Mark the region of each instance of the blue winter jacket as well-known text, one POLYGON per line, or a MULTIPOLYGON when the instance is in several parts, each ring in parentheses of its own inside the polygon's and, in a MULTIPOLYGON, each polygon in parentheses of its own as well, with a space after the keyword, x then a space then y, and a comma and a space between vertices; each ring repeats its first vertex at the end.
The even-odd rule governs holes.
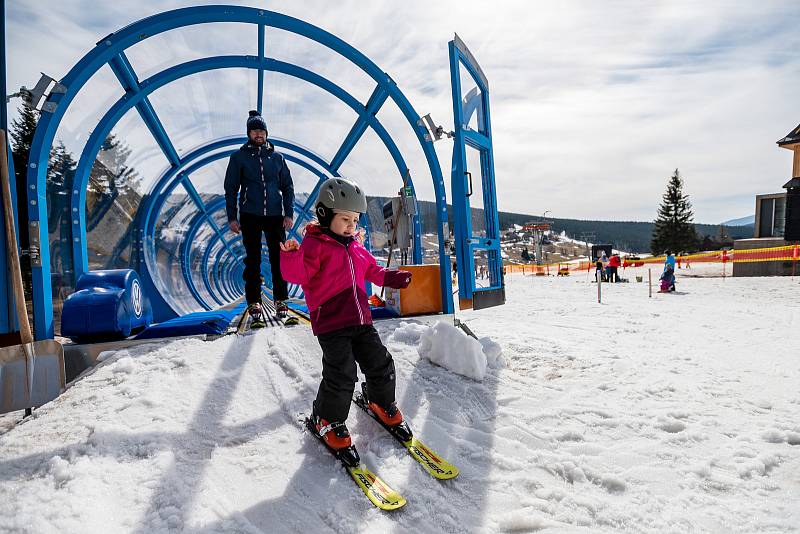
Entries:
POLYGON ((230 157, 224 183, 228 221, 238 220, 238 211, 255 215, 288 216, 293 217, 294 193, 292 178, 283 155, 276 151, 271 143, 260 146, 248 142, 230 157))
POLYGON ((665 261, 665 265, 664 270, 670 269, 675 270, 676 260, 675 256, 670 254, 671 255, 668 255, 665 261))

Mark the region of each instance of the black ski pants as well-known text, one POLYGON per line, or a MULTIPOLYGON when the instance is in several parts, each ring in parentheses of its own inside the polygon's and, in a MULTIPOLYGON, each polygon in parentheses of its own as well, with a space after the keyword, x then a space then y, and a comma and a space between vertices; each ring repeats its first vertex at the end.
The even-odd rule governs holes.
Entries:
POLYGON ((357 362, 366 378, 369 400, 381 406, 387 406, 395 401, 395 388, 396 382, 394 362, 390 353, 382 343, 378 334, 372 325, 361 325, 344 328, 333 332, 318 335, 318 340, 323 351, 322 379, 314 405, 315 413, 330 422, 344 422, 347 418, 355 386, 358 379, 356 364, 357 362))
POLYGON ((243 276, 245 284, 245 294, 248 305, 254 303, 261 302, 261 271, 262 233, 266 236, 272 279, 272 284, 274 299, 282 301, 288 299, 288 289, 280 270, 280 243, 285 241, 285 231, 283 225, 283 216, 260 216, 242 212, 239 216, 243 243, 246 252, 245 265, 243 276))

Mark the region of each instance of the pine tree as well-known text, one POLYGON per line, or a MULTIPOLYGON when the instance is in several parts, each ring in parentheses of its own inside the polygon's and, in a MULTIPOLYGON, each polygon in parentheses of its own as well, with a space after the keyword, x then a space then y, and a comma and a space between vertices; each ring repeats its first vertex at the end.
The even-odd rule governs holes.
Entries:
POLYGON ((39 112, 34 109, 28 102, 23 102, 22 106, 18 110, 19 116, 13 120, 9 134, 10 134, 12 141, 14 166, 17 185, 25 183, 28 159, 35 131, 39 118, 39 112))
POLYGON ((683 194, 683 182, 677 168, 669 181, 666 193, 663 195, 651 241, 651 251, 655 254, 661 254, 668 250, 672 252, 682 251, 687 252, 696 250, 698 243, 698 239, 693 222, 693 214, 688 196, 683 194))

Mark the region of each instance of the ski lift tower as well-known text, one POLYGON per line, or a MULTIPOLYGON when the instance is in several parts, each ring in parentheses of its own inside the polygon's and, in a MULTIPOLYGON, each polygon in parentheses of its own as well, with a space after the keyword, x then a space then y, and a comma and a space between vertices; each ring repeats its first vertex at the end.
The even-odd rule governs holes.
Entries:
POLYGON ((526 231, 533 232, 534 236, 536 263, 541 265, 542 261, 542 250, 545 231, 549 231, 551 227, 550 223, 542 222, 531 222, 523 226, 523 230, 526 231))

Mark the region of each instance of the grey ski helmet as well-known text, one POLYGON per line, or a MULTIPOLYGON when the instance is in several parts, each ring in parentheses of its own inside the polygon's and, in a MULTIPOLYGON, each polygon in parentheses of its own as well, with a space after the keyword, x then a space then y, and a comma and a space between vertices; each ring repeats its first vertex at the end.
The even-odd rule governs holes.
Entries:
POLYGON ((344 178, 330 178, 321 185, 317 200, 316 209, 316 214, 320 222, 332 220, 334 210, 341 210, 362 213, 367 213, 367 204, 366 197, 362 189, 354 182, 344 178))

